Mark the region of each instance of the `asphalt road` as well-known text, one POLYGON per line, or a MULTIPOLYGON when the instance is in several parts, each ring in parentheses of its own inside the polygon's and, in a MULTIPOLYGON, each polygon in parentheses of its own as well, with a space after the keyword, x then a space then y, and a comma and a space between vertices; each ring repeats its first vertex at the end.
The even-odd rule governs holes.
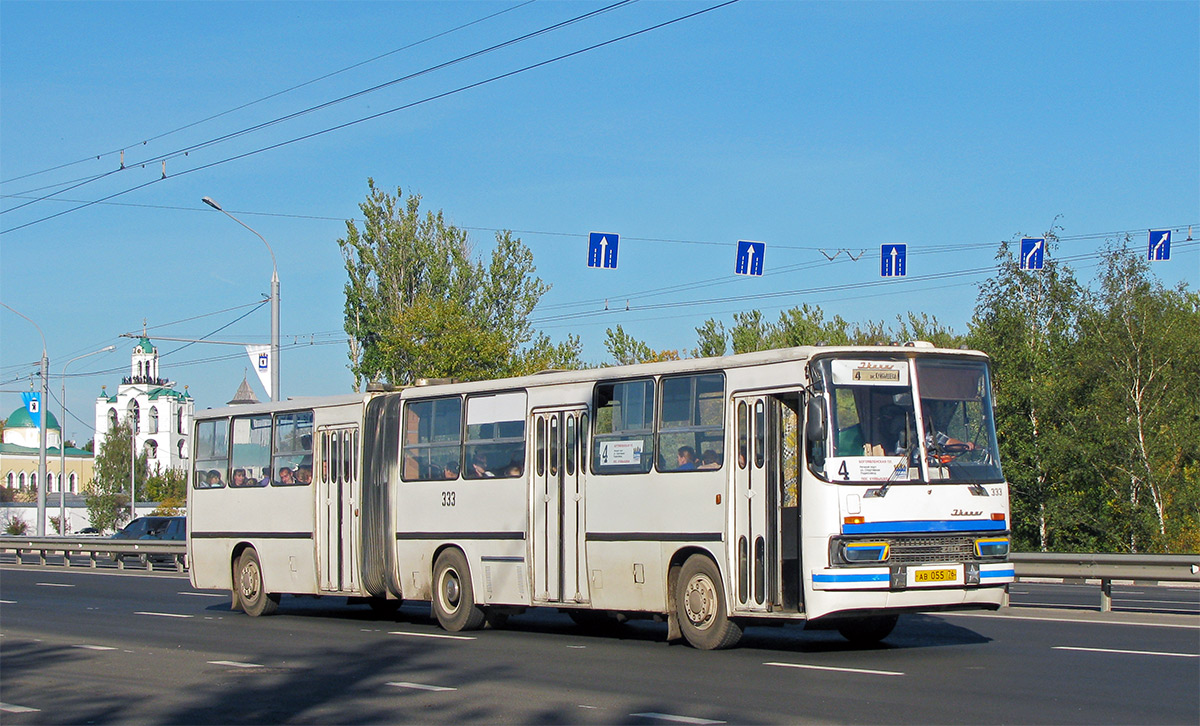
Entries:
POLYGON ((230 611, 228 594, 194 591, 180 575, 5 565, 0 568, 0 720, 5 724, 60 723, 629 723, 1153 723, 1196 724, 1200 716, 1200 590, 1181 588, 1130 588, 1116 600, 1166 600, 1174 613, 1098 612, 1099 592, 1041 584, 1013 586, 1013 602, 1039 602, 994 613, 904 616, 895 632, 877 648, 853 648, 834 633, 793 626, 751 628, 737 650, 708 653, 665 641, 665 625, 639 621, 602 633, 584 631, 553 610, 513 618, 506 629, 453 635, 438 629, 424 605, 407 606, 394 618, 334 599, 284 597, 278 616, 256 619, 230 611))

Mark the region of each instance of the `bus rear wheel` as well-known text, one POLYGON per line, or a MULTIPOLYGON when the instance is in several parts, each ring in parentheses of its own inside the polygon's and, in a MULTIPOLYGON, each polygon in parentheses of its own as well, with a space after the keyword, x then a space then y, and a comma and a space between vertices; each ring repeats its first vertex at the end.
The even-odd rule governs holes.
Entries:
POLYGON ((440 625, 447 631, 454 632, 479 629, 485 624, 485 612, 475 603, 468 565, 464 555, 458 549, 448 549, 439 555, 435 563, 434 578, 433 608, 440 625))
POLYGON ((247 549, 238 560, 236 584, 237 593, 242 609, 250 616, 261 616, 273 614, 277 609, 280 599, 279 595, 265 591, 260 562, 255 549, 247 549))
POLYGON ((740 625, 728 619, 722 582, 718 568, 709 558, 699 555, 693 555, 683 564, 676 586, 675 606, 681 633, 693 647, 705 650, 732 648, 741 639, 742 631, 740 625))
POLYGON ((884 639, 891 633, 898 621, 898 614, 863 617, 846 621, 838 626, 839 633, 850 642, 856 645, 873 645, 884 639))

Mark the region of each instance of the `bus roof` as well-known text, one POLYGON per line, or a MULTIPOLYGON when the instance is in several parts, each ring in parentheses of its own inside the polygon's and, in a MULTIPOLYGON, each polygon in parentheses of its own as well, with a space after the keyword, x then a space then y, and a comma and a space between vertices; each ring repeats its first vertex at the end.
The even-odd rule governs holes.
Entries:
MULTIPOLYGON (((901 345, 875 346, 804 346, 775 349, 717 357, 695 358, 587 369, 546 371, 519 377, 398 387, 393 392, 428 394, 451 394, 583 382, 600 379, 616 379, 665 374, 700 372, 708 370, 750 367, 791 361, 802 362, 816 357, 837 356, 871 356, 888 355, 905 357, 946 356, 987 359, 987 355, 977 350, 938 348, 928 343, 916 342, 901 345)), ((196 419, 271 412, 285 410, 358 404, 380 393, 370 392, 314 397, 290 398, 284 401, 220 407, 195 412, 196 419)))

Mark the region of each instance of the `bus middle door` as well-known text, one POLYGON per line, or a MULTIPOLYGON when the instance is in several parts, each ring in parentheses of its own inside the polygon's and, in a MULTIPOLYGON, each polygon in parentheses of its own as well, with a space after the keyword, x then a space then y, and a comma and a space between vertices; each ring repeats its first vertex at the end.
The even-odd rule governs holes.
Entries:
POLYGON ((531 473, 531 514, 530 518, 532 555, 533 600, 542 603, 585 603, 589 601, 584 542, 584 469, 587 417, 586 408, 581 406, 562 409, 539 409, 533 413, 534 453, 531 473))

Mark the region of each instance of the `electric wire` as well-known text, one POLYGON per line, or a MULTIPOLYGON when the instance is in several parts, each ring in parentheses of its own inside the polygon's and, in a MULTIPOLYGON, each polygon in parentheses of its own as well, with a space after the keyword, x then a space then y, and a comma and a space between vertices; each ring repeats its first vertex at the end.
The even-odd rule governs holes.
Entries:
POLYGON ((297 111, 201 142, 182 147, 173 151, 152 156, 73 184, 55 193, 38 198, 5 210, 0 210, 0 215, 17 210, 64 192, 70 191, 129 168, 143 167, 172 160, 199 150, 322 110, 347 101, 435 72, 560 29, 638 1, 634 0, 620 0, 610 5, 531 32, 523 35, 418 71, 297 111))
POLYGON ((736 3, 741 0, 726 0, 721 3, 566 53, 436 94, 373 114, 330 127, 181 171, 177 173, 148 181, 72 208, 2 230, 1 235, 29 227, 124 195, 160 182, 218 166, 317 137, 470 90, 571 58, 699 16, 736 3))
POLYGON ((143 145, 280 96, 404 51, 478 24, 536 2, 538 0, 526 0, 518 4, 424 38, 392 50, 292 86, 168 131, 162 132, 135 143, 127 145, 38 171, 31 172, 0 181, 0 184, 5 184, 110 156, 132 147, 143 145))

